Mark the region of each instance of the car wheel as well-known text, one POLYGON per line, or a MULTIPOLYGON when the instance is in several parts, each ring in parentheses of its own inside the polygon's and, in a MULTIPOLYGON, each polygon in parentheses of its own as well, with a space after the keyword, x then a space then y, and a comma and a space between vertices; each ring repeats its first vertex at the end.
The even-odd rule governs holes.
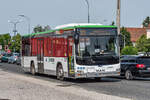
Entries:
POLYGON ((133 78, 133 76, 130 70, 127 70, 125 73, 125 78, 128 80, 132 80, 133 78))
POLYGON ((57 69, 56 74, 58 75, 56 75, 58 80, 62 80, 63 82, 64 78, 64 72, 61 64, 60 63, 57 67, 57 69))
POLYGON ((30 68, 30 72, 32 75, 36 75, 34 74, 36 73, 34 63, 32 61, 30 68))

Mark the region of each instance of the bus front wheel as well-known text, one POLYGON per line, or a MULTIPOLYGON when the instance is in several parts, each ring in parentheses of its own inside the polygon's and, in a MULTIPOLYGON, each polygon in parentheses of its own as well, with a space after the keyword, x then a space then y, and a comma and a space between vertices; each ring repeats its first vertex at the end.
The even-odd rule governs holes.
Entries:
POLYGON ((57 67, 57 73, 56 71, 57 77, 58 80, 62 80, 63 82, 64 78, 64 73, 63 68, 61 64, 60 63, 57 67))

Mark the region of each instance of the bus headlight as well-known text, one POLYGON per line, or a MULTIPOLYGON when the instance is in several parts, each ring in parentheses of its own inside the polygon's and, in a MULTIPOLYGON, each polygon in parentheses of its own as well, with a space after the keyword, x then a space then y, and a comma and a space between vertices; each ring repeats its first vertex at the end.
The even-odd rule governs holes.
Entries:
POLYGON ((85 70, 85 67, 77 67, 77 70, 85 70))

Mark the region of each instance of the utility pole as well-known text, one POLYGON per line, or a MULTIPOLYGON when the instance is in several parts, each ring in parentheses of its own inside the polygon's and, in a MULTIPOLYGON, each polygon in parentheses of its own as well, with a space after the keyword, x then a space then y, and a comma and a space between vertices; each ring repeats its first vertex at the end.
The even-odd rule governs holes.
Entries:
POLYGON ((117 29, 119 35, 120 33, 120 12, 121 4, 121 0, 117 0, 117 17, 116 21, 117 27, 118 31, 117 29))
POLYGON ((88 0, 85 0, 87 4, 88 10, 88 23, 90 23, 90 17, 89 8, 90 8, 88 0))
POLYGON ((127 41, 125 41, 126 37, 127 36, 123 35, 124 37, 124 49, 126 45, 126 43, 125 42, 127 41))

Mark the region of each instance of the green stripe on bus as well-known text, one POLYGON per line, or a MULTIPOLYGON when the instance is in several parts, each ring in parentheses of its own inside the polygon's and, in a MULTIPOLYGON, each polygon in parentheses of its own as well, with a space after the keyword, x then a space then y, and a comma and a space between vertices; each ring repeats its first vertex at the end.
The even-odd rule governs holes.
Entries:
POLYGON ((42 34, 50 33, 61 30, 67 30, 77 28, 118 28, 116 26, 112 26, 100 25, 80 25, 82 26, 78 25, 76 26, 72 26, 68 27, 60 28, 54 30, 50 30, 48 31, 35 33, 27 34, 23 35, 23 37, 28 37, 37 35, 42 34))

